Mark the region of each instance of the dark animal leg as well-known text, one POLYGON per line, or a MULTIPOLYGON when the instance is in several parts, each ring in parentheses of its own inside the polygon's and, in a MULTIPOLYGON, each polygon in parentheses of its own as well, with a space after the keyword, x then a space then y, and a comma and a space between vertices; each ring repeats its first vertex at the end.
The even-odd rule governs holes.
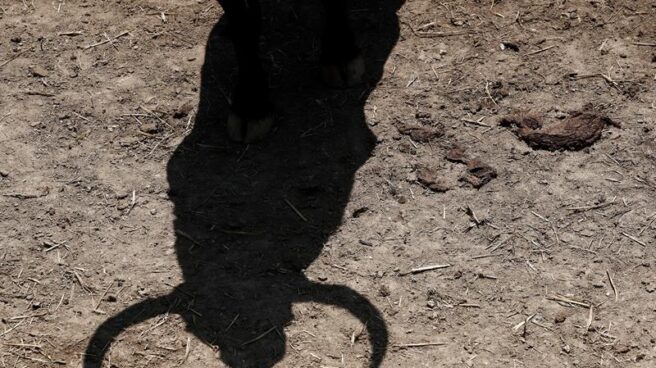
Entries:
POLYGON ((378 310, 363 296, 347 287, 339 285, 329 285, 310 283, 307 294, 301 296, 299 301, 304 302, 315 302, 338 307, 345 309, 353 315, 366 326, 367 331, 372 349, 372 354, 369 366, 371 368, 378 368, 381 364, 386 352, 388 344, 388 333, 386 325, 383 318, 378 310))
POLYGON ((170 312, 175 312, 176 299, 170 294, 162 297, 146 300, 131 306, 114 316, 105 321, 101 326, 99 326, 90 340, 84 356, 83 368, 101 368, 106 354, 109 349, 111 344, 118 336, 122 332, 131 326, 135 325, 151 318, 170 312))
POLYGON ((228 135, 233 140, 248 143, 262 139, 266 135, 273 125, 272 106, 269 98, 267 78, 262 66, 259 56, 259 39, 261 31, 261 12, 259 0, 218 0, 225 12, 229 25, 229 29, 233 42, 238 65, 238 80, 232 96, 231 112, 228 121, 228 135))
POLYGON ((348 8, 347 4, 348 0, 323 0, 326 16, 321 58, 323 79, 329 85, 333 87, 350 87, 361 83, 364 73, 364 61, 355 42, 355 38, 351 29, 348 17, 348 8))

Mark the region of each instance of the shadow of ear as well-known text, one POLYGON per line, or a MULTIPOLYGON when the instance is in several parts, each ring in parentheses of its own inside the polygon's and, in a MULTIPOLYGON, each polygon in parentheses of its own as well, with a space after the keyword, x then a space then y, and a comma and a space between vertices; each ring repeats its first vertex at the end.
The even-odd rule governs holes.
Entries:
POLYGON ((307 289, 307 293, 298 297, 297 302, 314 302, 338 307, 346 310, 354 316, 362 323, 366 326, 372 351, 369 367, 374 368, 380 367, 388 346, 388 331, 384 320, 378 309, 363 296, 348 287, 340 285, 329 285, 310 282, 307 289))
POLYGON ((119 335, 130 327, 155 317, 169 313, 179 313, 176 309, 179 299, 170 294, 156 298, 152 298, 142 301, 127 308, 118 314, 110 318, 97 328, 90 340, 85 353, 82 368, 101 368, 105 356, 111 345, 119 335))

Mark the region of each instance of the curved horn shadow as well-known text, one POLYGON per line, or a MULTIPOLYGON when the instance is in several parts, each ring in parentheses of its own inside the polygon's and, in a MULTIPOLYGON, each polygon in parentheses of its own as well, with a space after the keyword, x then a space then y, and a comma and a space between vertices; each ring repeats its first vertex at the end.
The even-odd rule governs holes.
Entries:
POLYGON ((83 360, 82 368, 101 368, 106 355, 111 345, 119 335, 130 327, 155 317, 168 313, 175 312, 177 301, 171 294, 159 297, 147 299, 131 306, 122 311, 116 315, 106 320, 103 324, 98 327, 88 343, 83 360))
POLYGON ((346 310, 354 316, 362 323, 366 326, 372 351, 369 367, 374 368, 380 367, 388 347, 389 337, 387 328, 384 319, 378 310, 367 298, 353 290, 343 285, 333 285, 313 283, 311 281, 306 294, 300 296, 298 302, 314 302, 339 307, 346 310))

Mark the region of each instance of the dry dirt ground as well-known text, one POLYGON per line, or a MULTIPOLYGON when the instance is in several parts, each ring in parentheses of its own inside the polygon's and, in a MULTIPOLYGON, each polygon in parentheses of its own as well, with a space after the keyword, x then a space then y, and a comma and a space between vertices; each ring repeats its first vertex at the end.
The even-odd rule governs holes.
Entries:
POLYGON ((278 112, 278 127, 264 143, 246 147, 228 142, 223 131, 235 61, 215 0, 0 0, 0 367, 80 367, 83 357, 103 350, 86 350, 90 338, 109 317, 120 314, 98 334, 117 335, 104 357, 105 367, 265 367, 364 367, 378 355, 389 336, 382 367, 655 367, 656 355, 656 4, 652 1, 581 0, 565 1, 451 1, 409 0, 396 11, 397 2, 355 2, 351 13, 369 65, 369 83, 355 90, 328 90, 317 80, 317 31, 320 20, 314 1, 265 1, 265 59, 278 112), (587 104, 622 125, 605 127, 598 142, 577 152, 532 149, 498 120, 513 111, 533 110, 556 122, 587 104), (478 189, 460 180, 467 166, 444 157, 455 144, 494 169, 498 175, 478 189), (442 266, 420 272, 419 267, 442 266))

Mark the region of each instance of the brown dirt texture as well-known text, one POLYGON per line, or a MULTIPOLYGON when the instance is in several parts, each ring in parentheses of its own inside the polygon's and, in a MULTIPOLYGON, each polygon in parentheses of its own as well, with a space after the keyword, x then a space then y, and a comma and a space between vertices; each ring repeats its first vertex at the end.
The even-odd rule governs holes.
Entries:
POLYGON ((278 124, 264 142, 247 146, 229 142, 224 129, 236 66, 223 12, 215 0, 90 0, 68 1, 0 0, 0 367, 81 367, 83 359, 101 359, 88 345, 92 336, 113 338, 102 359, 102 367, 367 367, 385 351, 381 367, 656 367, 656 2, 631 0, 353 1, 350 14, 367 63, 367 83, 355 89, 329 89, 321 83, 318 62, 322 15, 318 1, 263 1, 263 61, 269 76, 278 124), (518 111, 533 111, 558 124, 590 104, 596 113, 622 124, 593 132, 594 142, 576 151, 531 148, 499 120, 518 111), (470 158, 482 164, 490 179, 477 189, 461 180, 470 158))

